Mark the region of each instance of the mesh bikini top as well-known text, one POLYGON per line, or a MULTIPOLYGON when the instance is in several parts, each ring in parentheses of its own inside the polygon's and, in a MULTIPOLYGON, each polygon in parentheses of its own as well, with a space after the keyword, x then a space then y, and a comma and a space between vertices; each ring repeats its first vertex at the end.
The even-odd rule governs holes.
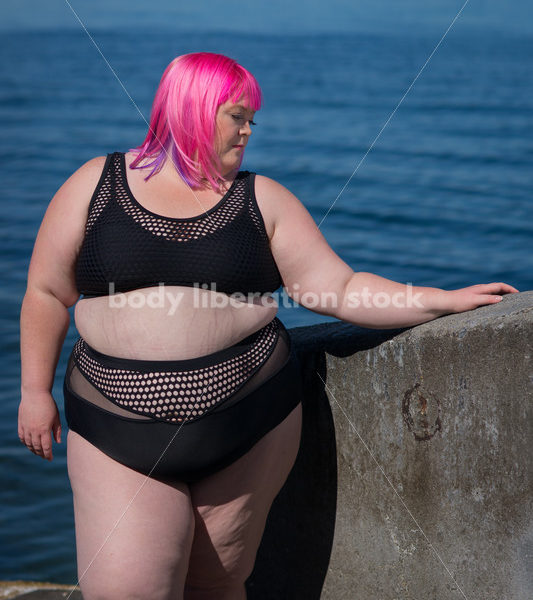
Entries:
POLYGON ((202 214, 191 218, 170 218, 153 213, 139 204, 132 194, 127 181, 124 152, 116 152, 107 156, 105 166, 89 205, 84 239, 78 256, 75 275, 77 290, 87 298, 154 286, 159 284, 189 286, 207 284, 208 289, 231 294, 238 292, 245 294, 273 292, 282 285, 282 279, 271 252, 267 233, 254 193, 254 173, 240 171, 227 193, 216 205, 202 214))

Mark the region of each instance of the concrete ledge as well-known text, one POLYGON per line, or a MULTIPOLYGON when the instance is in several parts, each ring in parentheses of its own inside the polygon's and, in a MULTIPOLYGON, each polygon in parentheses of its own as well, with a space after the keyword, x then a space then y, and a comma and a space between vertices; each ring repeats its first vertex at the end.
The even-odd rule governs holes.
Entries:
POLYGON ((73 586, 44 582, 18 581, 0 581, 0 599, 5 600, 63 600, 68 597, 71 600, 82 600, 82 596, 77 586, 72 594, 71 593, 73 586))
POLYGON ((533 532, 531 447, 533 443, 533 291, 505 296, 499 304, 448 316, 405 330, 368 330, 340 322, 290 329, 300 359, 306 390, 302 444, 295 468, 273 505, 254 571, 248 582, 249 599, 331 600, 376 598, 380 600, 441 599, 525 600, 533 597, 533 532))

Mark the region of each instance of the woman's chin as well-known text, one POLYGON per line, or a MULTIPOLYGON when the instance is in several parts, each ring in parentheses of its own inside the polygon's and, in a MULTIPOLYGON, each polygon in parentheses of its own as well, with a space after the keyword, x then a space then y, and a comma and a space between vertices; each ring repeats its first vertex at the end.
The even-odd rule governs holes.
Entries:
POLYGON ((230 177, 238 171, 240 167, 242 161, 240 157, 238 158, 240 159, 229 162, 230 161, 226 162, 222 165, 222 171, 225 177, 230 177))

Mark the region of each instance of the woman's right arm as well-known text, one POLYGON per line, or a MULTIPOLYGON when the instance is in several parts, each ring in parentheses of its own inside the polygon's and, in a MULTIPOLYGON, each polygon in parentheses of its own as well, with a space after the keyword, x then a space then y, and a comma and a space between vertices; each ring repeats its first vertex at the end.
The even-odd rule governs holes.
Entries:
POLYGON ((21 394, 18 419, 18 437, 33 453, 52 461, 52 432, 56 442, 60 442, 61 426, 57 406, 52 396, 53 381, 62 346, 70 323, 69 308, 80 298, 75 283, 75 267, 77 256, 83 240, 89 202, 101 175, 106 157, 96 157, 83 165, 65 182, 53 197, 45 213, 36 238, 28 271, 27 286, 20 312, 21 394))

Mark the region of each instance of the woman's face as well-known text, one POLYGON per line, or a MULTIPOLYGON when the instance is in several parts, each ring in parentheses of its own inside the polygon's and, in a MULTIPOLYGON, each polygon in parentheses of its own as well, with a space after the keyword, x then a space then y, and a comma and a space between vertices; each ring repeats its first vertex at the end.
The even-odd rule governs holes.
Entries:
POLYGON ((222 174, 226 175, 239 168, 244 150, 252 131, 250 126, 254 124, 253 119, 255 111, 239 103, 235 104, 229 101, 219 106, 217 111, 216 122, 216 137, 215 146, 222 165, 222 174))

